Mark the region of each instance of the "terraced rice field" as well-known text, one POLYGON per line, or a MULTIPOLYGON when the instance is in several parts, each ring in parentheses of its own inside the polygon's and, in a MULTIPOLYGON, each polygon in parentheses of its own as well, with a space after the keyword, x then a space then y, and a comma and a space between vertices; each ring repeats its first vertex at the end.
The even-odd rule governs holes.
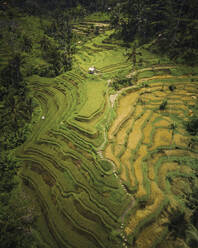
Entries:
MULTIPOLYGON (((142 81, 148 82, 147 86, 139 88, 137 86, 131 87, 131 91, 120 94, 117 104, 116 113, 116 117, 108 131, 108 140, 109 142, 104 151, 104 156, 115 163, 120 179, 126 186, 128 192, 132 194, 137 203, 131 210, 131 214, 127 222, 124 230, 127 236, 131 238, 134 242, 134 247, 153 247, 160 243, 167 231, 167 227, 163 224, 168 223, 168 217, 165 210, 169 208, 181 207, 182 203, 180 196, 183 187, 188 187, 188 180, 182 180, 182 174, 188 177, 193 174, 188 158, 192 160, 198 157, 196 147, 189 147, 191 138, 184 129, 183 121, 188 119, 191 112, 188 107, 197 104, 197 98, 196 98, 198 87, 197 82, 192 83, 185 80, 180 81, 180 77, 175 78, 169 74, 156 77, 146 78, 142 81), (166 98, 167 104, 164 110, 160 110, 160 105, 166 98), (173 78, 176 89, 173 91, 169 90, 173 78), (176 184, 178 184, 178 189, 177 194, 175 191, 176 184), (169 182, 172 177, 173 183, 169 182)), ((158 247, 166 247, 167 243, 158 247)))
POLYGON ((83 44, 79 44, 74 64, 73 70, 51 80, 34 77, 29 79, 40 107, 40 111, 31 137, 18 152, 19 157, 23 159, 24 165, 21 176, 28 191, 38 202, 42 211, 37 224, 41 238, 47 247, 89 248, 130 247, 146 248, 155 247, 166 248, 168 243, 161 242, 167 234, 167 228, 164 224, 168 222, 167 209, 182 205, 180 194, 188 182, 188 176, 192 176, 192 161, 198 157, 196 151, 197 147, 189 146, 191 137, 186 131, 182 123, 190 116, 189 106, 197 103, 198 84, 196 76, 192 82, 184 75, 174 76, 171 72, 171 66, 156 65, 135 72, 139 79, 135 85, 121 90, 114 95, 110 94, 109 82, 116 73, 123 71, 130 77, 130 64, 123 55, 124 49, 113 44, 108 46, 101 42, 113 31, 108 31, 83 44), (87 73, 88 69, 92 64, 99 70, 93 76, 87 73), (166 100, 166 107, 160 110, 160 105, 166 100), (173 91, 169 90, 172 83, 176 87, 173 91), (185 179, 181 178, 185 174, 185 179))

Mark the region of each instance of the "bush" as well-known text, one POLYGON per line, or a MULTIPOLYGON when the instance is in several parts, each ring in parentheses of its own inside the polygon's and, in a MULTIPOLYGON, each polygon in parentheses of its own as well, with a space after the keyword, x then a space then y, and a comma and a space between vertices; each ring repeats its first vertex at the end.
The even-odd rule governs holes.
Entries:
POLYGON ((168 228, 169 231, 173 237, 174 238, 178 237, 180 238, 184 238, 185 240, 186 235, 186 231, 188 227, 188 223, 185 216, 185 213, 179 209, 174 209, 176 210, 172 210, 172 212, 169 217, 169 221, 168 228))
POLYGON ((176 88, 176 86, 172 85, 170 85, 169 88, 170 91, 174 91, 176 88))
POLYGON ((108 171, 112 169, 112 167, 111 163, 105 160, 102 160, 101 163, 101 165, 104 170, 104 171, 108 171))
POLYGON ((192 117, 186 124, 186 130, 192 135, 197 135, 198 133, 198 117, 194 118, 196 117, 192 117))
POLYGON ((30 38, 26 35, 24 35, 23 38, 22 50, 28 53, 30 53, 32 49, 33 44, 31 38, 30 38))
POLYGON ((161 110, 165 110, 165 109, 167 105, 167 100, 166 99, 164 100, 163 101, 160 105, 159 108, 161 110))
POLYGON ((112 86, 114 89, 115 90, 120 90, 122 88, 127 87, 131 85, 132 85, 131 80, 130 78, 125 78, 115 77, 113 81, 112 86))
POLYGON ((96 26, 94 32, 95 35, 98 35, 99 33, 99 26, 96 26))

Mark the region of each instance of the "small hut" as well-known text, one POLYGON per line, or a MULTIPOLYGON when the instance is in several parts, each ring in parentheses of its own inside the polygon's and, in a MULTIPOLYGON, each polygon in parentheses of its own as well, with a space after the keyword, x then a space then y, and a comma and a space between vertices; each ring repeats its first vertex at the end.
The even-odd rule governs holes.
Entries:
POLYGON ((94 74, 96 71, 96 69, 93 65, 91 68, 90 66, 88 71, 90 74, 94 74))

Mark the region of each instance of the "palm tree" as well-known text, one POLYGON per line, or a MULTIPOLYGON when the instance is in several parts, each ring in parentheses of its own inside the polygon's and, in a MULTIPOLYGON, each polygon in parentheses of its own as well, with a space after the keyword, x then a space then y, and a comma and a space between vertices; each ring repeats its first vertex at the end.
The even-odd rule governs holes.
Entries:
POLYGON ((10 85, 14 85, 18 86, 19 84, 23 79, 22 72, 21 74, 20 68, 23 63, 24 63, 23 58, 19 53, 15 54, 9 62, 7 66, 4 69, 1 74, 1 78, 2 78, 3 85, 7 86, 10 85))
POLYGON ((26 35, 24 35, 23 38, 23 48, 22 46, 23 51, 27 52, 28 54, 32 49, 32 40, 26 35))

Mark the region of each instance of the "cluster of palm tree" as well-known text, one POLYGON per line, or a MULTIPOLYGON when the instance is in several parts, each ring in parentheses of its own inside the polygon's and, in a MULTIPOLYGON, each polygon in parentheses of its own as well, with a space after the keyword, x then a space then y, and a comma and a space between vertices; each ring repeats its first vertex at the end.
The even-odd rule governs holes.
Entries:
POLYGON ((166 52, 173 59, 181 58, 179 60, 192 64, 198 62, 198 47, 197 43, 198 31, 197 27, 198 13, 198 3, 196 0, 190 1, 166 0, 161 0, 157 1, 151 0, 124 0, 126 1, 121 1, 113 8, 111 22, 112 26, 116 28, 118 36, 126 41, 132 41, 138 39, 141 45, 154 40, 152 49, 157 52, 166 52))
MULTIPOLYGON (((1 87, 0 102, 0 130, 1 148, 13 147, 20 141, 14 140, 10 141, 7 137, 15 137, 19 129, 25 127, 26 123, 31 121, 33 109, 32 99, 29 95, 29 93, 26 82, 24 81, 23 76, 21 72, 21 67, 23 63, 23 57, 19 54, 15 54, 5 67, 1 73, 0 83, 1 87)), ((20 137, 21 142, 26 138, 20 137)))
POLYGON ((41 48, 43 52, 43 56, 46 61, 52 65, 52 69, 55 73, 55 75, 59 75, 61 73, 71 69, 72 65, 72 56, 75 50, 75 47, 73 39, 72 27, 70 21, 70 17, 68 13, 56 13, 54 19, 50 25, 46 27, 45 32, 45 34, 40 41, 41 48), (54 43, 50 38, 49 37, 53 38, 54 43))
POLYGON ((23 143, 25 139, 25 126, 31 121, 33 110, 32 98, 30 97, 28 89, 21 70, 23 63, 23 58, 20 54, 15 53, 0 73, 0 240, 1 246, 6 248, 11 247, 33 247, 32 245, 28 245, 28 241, 34 243, 33 235, 27 233, 27 225, 21 222, 24 215, 24 212, 20 210, 21 208, 16 206, 12 209, 12 204, 19 204, 15 200, 11 205, 10 201, 13 199, 15 190, 18 183, 16 179, 17 173, 18 173, 19 163, 16 159, 13 151, 16 147, 23 143))

